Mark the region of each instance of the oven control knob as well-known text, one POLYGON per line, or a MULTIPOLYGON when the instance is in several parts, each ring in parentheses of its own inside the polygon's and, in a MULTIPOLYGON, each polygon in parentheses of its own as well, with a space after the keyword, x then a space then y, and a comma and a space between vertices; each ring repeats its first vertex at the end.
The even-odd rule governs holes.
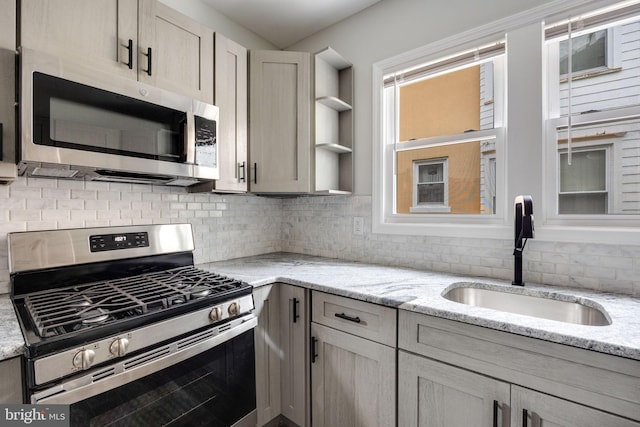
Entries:
POLYGON ((80 350, 73 358, 73 364, 75 368, 82 369, 88 369, 93 363, 95 355, 94 351, 90 349, 80 350))
POLYGON ((111 344, 109 349, 111 354, 115 356, 124 356, 127 352, 129 344, 129 340, 126 338, 116 338, 111 344))
POLYGON ((234 302, 229 305, 228 310, 229 315, 232 316, 238 315, 240 312, 240 306, 239 302, 234 302))
POLYGON ((210 319, 213 321, 217 321, 221 320, 223 315, 221 307, 214 307, 211 311, 209 315, 210 319))

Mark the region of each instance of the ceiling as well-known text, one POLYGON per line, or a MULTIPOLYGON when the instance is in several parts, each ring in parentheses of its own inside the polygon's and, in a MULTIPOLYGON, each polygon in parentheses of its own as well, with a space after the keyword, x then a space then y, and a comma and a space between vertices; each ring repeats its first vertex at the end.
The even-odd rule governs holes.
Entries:
POLYGON ((233 21, 247 28, 282 49, 289 47, 299 41, 352 15, 382 0, 202 0, 233 21))

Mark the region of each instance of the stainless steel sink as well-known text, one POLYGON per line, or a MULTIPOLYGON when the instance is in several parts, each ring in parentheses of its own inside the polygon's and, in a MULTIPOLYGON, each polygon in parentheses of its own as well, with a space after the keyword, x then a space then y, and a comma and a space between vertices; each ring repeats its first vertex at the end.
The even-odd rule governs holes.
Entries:
POLYGON ((454 302, 506 312, 569 323, 594 326, 605 326, 611 324, 608 315, 602 310, 590 305, 586 305, 577 299, 573 301, 567 301, 545 297, 528 295, 468 286, 463 285, 452 288, 444 292, 443 297, 454 302))

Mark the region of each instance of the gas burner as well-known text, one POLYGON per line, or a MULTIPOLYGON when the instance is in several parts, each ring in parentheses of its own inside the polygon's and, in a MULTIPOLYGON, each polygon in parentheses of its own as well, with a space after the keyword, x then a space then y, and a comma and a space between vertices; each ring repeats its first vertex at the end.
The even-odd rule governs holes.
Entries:
POLYGON ((109 314, 104 312, 105 311, 99 308, 97 309, 90 310, 80 314, 81 319, 82 317, 81 323, 84 325, 92 325, 104 323, 109 317, 109 314))
POLYGON ((192 287, 190 290, 190 295, 192 299, 201 298, 206 296, 210 294, 211 293, 211 289, 207 287, 200 285, 199 285, 192 287))

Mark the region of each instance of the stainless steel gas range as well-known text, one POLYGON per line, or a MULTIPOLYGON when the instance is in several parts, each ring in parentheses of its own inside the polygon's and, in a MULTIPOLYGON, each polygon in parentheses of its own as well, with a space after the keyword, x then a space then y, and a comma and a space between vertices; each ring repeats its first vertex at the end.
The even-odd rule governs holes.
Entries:
POLYGON ((251 285, 193 267, 194 236, 189 224, 172 224, 59 230, 10 233, 8 237, 12 297, 26 342, 25 359, 27 399, 34 404, 70 404, 71 426, 120 426, 177 425, 236 426, 255 425, 255 371, 253 330, 256 325, 251 285))

